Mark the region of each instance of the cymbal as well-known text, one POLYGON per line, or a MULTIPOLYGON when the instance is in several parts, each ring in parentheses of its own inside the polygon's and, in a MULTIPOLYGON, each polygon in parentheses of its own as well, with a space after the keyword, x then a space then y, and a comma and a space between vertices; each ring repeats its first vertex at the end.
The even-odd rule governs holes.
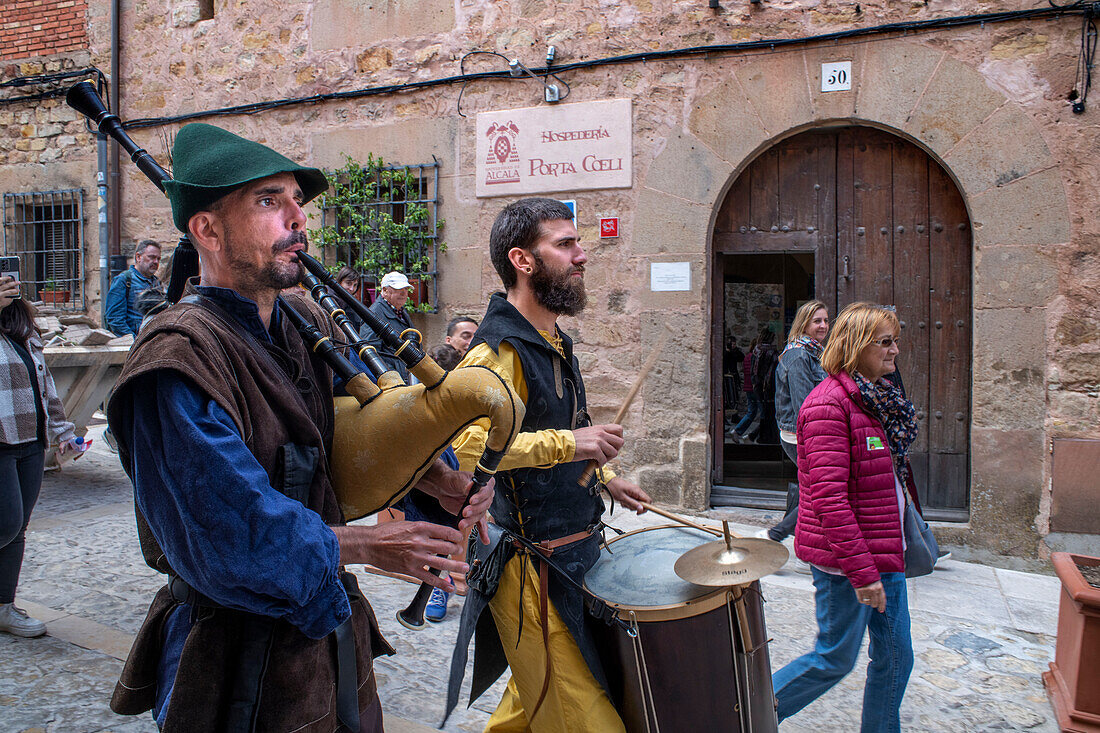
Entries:
POLYGON ((673 568, 677 575, 690 583, 707 586, 730 586, 748 583, 775 572, 784 566, 790 555, 784 544, 767 539, 731 537, 727 535, 726 539, 700 545, 686 552, 677 559, 673 568))

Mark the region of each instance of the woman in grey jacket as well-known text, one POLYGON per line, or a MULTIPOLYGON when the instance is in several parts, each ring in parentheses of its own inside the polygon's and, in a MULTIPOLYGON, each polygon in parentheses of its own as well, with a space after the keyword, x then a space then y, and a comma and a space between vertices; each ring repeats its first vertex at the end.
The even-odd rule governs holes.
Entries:
MULTIPOLYGON (((788 342, 779 360, 775 374, 775 401, 776 419, 780 434, 780 444, 788 457, 797 464, 796 424, 799 410, 807 395, 827 376, 819 362, 829 327, 829 316, 825 304, 819 300, 812 300, 802 305, 796 313, 788 338, 788 342)), ((786 512, 782 520, 767 531, 767 536, 776 541, 781 541, 792 534, 796 525, 799 494, 797 484, 788 487, 786 512)))

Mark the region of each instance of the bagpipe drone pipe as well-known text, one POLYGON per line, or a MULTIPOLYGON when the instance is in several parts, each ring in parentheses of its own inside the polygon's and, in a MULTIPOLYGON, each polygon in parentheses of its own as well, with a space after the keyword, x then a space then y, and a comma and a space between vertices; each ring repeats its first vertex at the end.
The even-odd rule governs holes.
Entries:
MULTIPOLYGON (((337 284, 319 261, 303 252, 297 253, 304 270, 302 283, 374 374, 373 381, 341 353, 342 349, 282 299, 280 305, 311 349, 320 354, 346 384, 350 397, 336 397, 334 435, 330 463, 333 486, 346 521, 370 515, 397 502, 418 482, 457 435, 474 422, 487 417, 490 424, 485 447, 474 471, 471 494, 488 483, 523 422, 524 406, 510 386, 487 367, 465 367, 446 372, 422 351, 419 332, 411 328, 399 334, 337 284), (408 367, 420 383, 407 386, 397 372, 386 368, 372 346, 364 345, 341 305, 354 311, 408 367)), ((101 133, 115 139, 137 165, 163 192, 172 176, 128 136, 119 118, 107 110, 91 82, 76 83, 67 93, 66 102, 93 122, 101 133)), ((174 280, 168 296, 178 298, 181 287, 174 280)), ((180 245, 194 251, 185 234, 180 245)))

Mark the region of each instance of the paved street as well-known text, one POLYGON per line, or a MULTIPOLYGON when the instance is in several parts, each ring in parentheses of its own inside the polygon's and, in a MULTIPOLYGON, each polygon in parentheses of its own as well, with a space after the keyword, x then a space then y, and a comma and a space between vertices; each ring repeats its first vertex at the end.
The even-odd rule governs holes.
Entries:
MULTIPOLYGON (((161 579, 142 562, 137 543, 130 486, 115 457, 106 451, 94 427, 95 447, 80 461, 48 474, 31 525, 17 602, 48 623, 50 635, 29 641, 0 633, 0 731, 53 731, 68 733, 99 731, 155 731, 150 717, 117 717, 107 703, 127 650, 161 579)), ((909 582, 916 664, 902 710, 904 729, 918 731, 1057 731, 1054 717, 1041 685, 1040 674, 1053 657, 1059 583, 1052 575, 1031 574, 948 560, 931 576, 909 582)), ((375 662, 390 733, 425 731, 441 719, 446 675, 460 606, 455 602, 446 621, 421 632, 409 631, 394 622, 394 613, 409 602, 415 589, 407 583, 360 572, 360 581, 398 655, 375 662)), ((776 669, 810 647, 815 627, 810 577, 784 571, 763 580, 772 666, 776 669)), ((857 731, 863 683, 862 664, 838 687, 781 726, 782 733, 857 731)), ((503 680, 469 710, 461 707, 447 724, 446 731, 480 731, 500 696, 503 680)), ((611 523, 624 529, 666 522, 617 514, 611 523)), ((735 528, 747 534, 756 528, 739 523, 735 528)))

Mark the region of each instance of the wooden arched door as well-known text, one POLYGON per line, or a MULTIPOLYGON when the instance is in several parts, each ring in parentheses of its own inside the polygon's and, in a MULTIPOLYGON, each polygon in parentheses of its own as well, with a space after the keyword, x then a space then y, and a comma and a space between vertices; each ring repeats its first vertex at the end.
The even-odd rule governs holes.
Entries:
MULTIPOLYGON (((903 350, 898 362, 908 394, 918 409, 920 433, 911 455, 921 497, 932 518, 966 519, 968 506, 971 358, 971 231, 962 195, 940 165, 912 143, 883 131, 865 127, 844 127, 810 131, 785 140, 759 156, 735 182, 720 210, 714 237, 714 284, 717 293, 752 261, 744 255, 814 255, 810 294, 829 304, 833 315, 846 305, 859 300, 895 305, 903 327, 903 350)), ((720 369, 720 339, 727 325, 720 298, 714 300, 716 367, 720 369)), ((784 325, 788 328, 797 302, 806 298, 802 292, 784 299, 784 325)), ((718 463, 717 483, 734 484, 738 477, 725 475, 718 463)), ((717 418, 715 436, 722 436, 721 418, 717 418)), ((716 404, 721 406, 721 392, 716 389, 716 404)))

